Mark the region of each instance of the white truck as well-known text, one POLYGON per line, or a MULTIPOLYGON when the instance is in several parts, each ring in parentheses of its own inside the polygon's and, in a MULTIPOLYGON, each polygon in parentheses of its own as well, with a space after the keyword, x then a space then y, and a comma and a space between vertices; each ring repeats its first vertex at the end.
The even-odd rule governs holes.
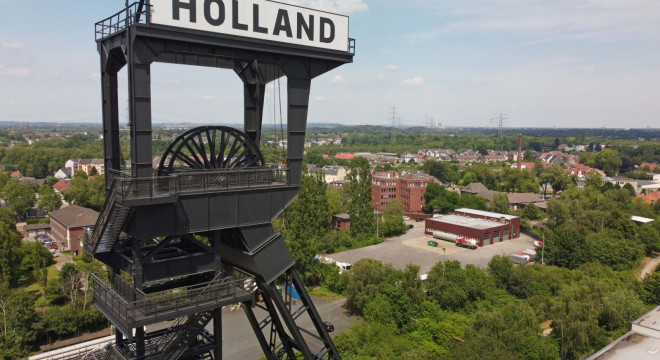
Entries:
POLYGON ((526 265, 531 263, 531 257, 528 255, 521 253, 519 254, 515 254, 511 255, 511 257, 512 261, 516 264, 526 265))
POLYGON ((462 247, 469 248, 474 250, 478 248, 478 245, 477 240, 463 237, 456 240, 456 246, 462 247))

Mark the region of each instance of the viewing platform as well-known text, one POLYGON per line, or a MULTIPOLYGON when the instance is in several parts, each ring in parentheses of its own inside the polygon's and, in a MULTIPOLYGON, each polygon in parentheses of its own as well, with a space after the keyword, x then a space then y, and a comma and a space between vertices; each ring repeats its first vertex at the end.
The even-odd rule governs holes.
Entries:
POLYGON ((120 276, 116 275, 110 280, 110 272, 93 274, 92 286, 94 294, 94 305, 124 334, 128 335, 132 333, 131 329, 163 321, 168 321, 190 315, 204 312, 241 302, 253 301, 256 284, 254 280, 250 278, 217 277, 208 282, 155 292, 145 293, 120 276))

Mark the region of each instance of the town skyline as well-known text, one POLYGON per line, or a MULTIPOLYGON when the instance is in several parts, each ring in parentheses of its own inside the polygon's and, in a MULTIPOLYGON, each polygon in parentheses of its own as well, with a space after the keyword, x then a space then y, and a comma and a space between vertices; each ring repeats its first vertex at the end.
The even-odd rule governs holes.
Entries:
MULTIPOLYGON (((504 128, 536 127, 541 128, 636 128, 657 127, 660 110, 660 74, 659 59, 660 8, 645 0, 618 2, 591 1, 586 3, 538 1, 523 4, 512 0, 502 0, 495 3, 480 1, 448 1, 440 4, 417 0, 401 3, 393 1, 343 0, 325 1, 302 0, 287 2, 350 16, 350 37, 357 40, 356 62, 314 80, 310 100, 309 124, 336 123, 350 125, 385 125, 395 123, 405 127, 424 126, 432 120, 450 127, 497 127, 496 114, 505 113, 504 128)), ((90 1, 75 4, 9 0, 1 0, 0 5, 2 36, 0 40, 0 78, 5 86, 0 89, 0 121, 101 123, 100 82, 93 24, 124 7, 122 1, 90 1)), ((153 123, 238 123, 242 118, 242 90, 240 80, 229 71, 203 69, 153 64, 153 123)), ((286 81, 271 83, 267 91, 264 123, 278 123, 281 115, 286 120, 286 109, 279 111, 279 96, 286 100, 286 81)), ((124 70, 120 74, 120 98, 125 99, 126 77, 124 70)), ((126 105, 120 107, 120 122, 126 123, 126 105)))

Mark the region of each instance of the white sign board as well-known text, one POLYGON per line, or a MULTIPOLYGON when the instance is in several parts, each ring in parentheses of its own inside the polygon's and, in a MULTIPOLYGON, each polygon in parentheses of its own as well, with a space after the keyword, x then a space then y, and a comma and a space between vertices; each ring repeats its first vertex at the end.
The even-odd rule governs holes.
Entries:
POLYGON ((198 30, 283 43, 301 45, 333 50, 348 51, 349 18, 345 16, 299 7, 267 0, 151 0, 152 11, 150 23, 181 28, 198 30))

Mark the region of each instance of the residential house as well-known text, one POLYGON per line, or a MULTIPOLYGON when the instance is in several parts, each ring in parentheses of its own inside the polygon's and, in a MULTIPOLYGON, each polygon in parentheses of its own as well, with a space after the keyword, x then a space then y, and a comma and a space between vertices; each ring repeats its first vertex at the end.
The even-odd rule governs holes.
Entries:
POLYGON ((423 162, 424 160, 424 155, 417 154, 413 154, 409 152, 403 152, 399 160, 403 163, 408 163, 412 160, 416 163, 418 164, 423 162))
POLYGON ((85 159, 77 158, 67 160, 64 167, 68 169, 71 177, 75 176, 75 171, 82 171, 89 176, 94 168, 99 175, 103 175, 105 172, 104 163, 104 159, 85 159))
POLYGON ((74 255, 81 255, 83 250, 83 245, 79 239, 83 234, 83 228, 94 226, 99 215, 99 213, 93 210, 75 205, 70 205, 59 209, 50 213, 51 223, 51 229, 50 238, 57 242, 64 251, 69 251, 74 255))
POLYGON ((478 151, 474 150, 468 150, 459 154, 456 158, 458 160, 459 164, 464 165, 470 163, 476 162, 481 160, 482 156, 478 151))
POLYGON ((649 204, 655 204, 660 198, 660 192, 654 192, 650 193, 645 193, 637 195, 637 197, 642 199, 645 202, 649 204))
POLYGON ((439 161, 450 161, 454 160, 457 154, 454 150, 450 149, 428 149, 426 150, 421 150, 417 153, 420 155, 424 155, 428 158, 432 158, 439 161))
POLYGON ((485 162, 502 162, 507 161, 509 160, 511 156, 508 151, 496 150, 488 150, 488 155, 483 156, 482 159, 485 162))
POLYGON ((354 154, 339 153, 335 155, 335 158, 338 159, 351 160, 353 159, 358 155, 354 154))
POLYGON ((58 170, 54 175, 55 178, 63 180, 65 179, 69 179, 72 177, 70 171, 65 167, 59 169, 58 170))

